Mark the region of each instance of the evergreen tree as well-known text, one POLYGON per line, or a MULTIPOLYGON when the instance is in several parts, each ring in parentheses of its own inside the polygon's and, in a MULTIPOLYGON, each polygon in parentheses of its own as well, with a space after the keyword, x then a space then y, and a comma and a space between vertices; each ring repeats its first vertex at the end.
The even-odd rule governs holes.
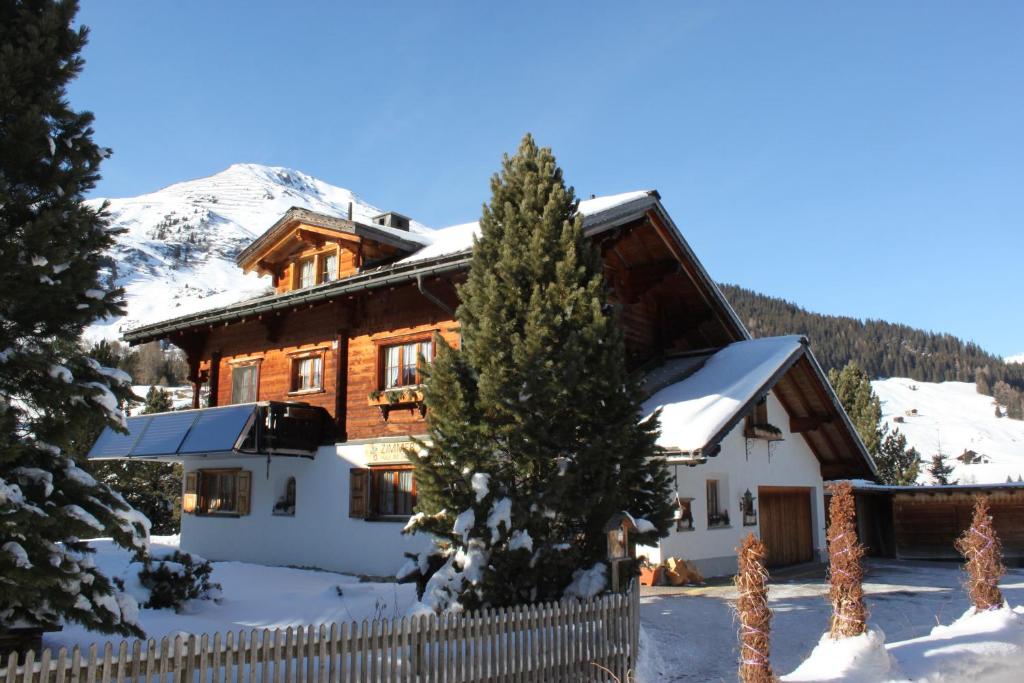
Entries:
POLYGON ((573 189, 567 188, 550 149, 539 149, 528 134, 491 183, 492 199, 484 208, 467 281, 460 289, 461 350, 441 342, 424 391, 429 413, 429 445, 415 463, 418 486, 418 511, 406 529, 432 535, 435 548, 402 571, 423 580, 436 566, 422 598, 436 609, 470 609, 558 599, 566 595, 591 595, 605 588, 607 543, 604 527, 616 512, 627 511, 640 521, 639 541, 649 543, 666 534, 672 517, 668 471, 656 456, 657 417, 640 420, 637 384, 626 372, 622 334, 613 309, 608 306, 599 255, 584 237, 573 189))
POLYGON ((80 426, 100 415, 111 426, 124 424, 119 405, 130 393, 130 377, 91 359, 77 342, 85 326, 102 317, 122 314, 121 292, 104 284, 99 265, 102 252, 114 243, 104 214, 82 204, 83 196, 97 183, 99 162, 108 153, 92 142, 91 114, 72 111, 65 99, 66 85, 81 71, 80 51, 86 40, 86 30, 72 28, 77 6, 75 2, 0 0, 0 577, 0 629, 24 622, 46 626, 70 619, 98 631, 141 635, 133 622, 134 600, 118 592, 92 562, 90 547, 78 539, 107 535, 125 548, 144 550, 147 522, 117 494, 80 468, 71 451, 80 426))
POLYGON ((142 414, 150 414, 168 412, 174 409, 170 395, 164 389, 154 386, 150 386, 146 396, 142 414))
POLYGON ((940 452, 932 455, 931 463, 928 469, 929 474, 937 485, 946 485, 955 484, 958 482, 949 478, 953 471, 953 467, 947 464, 945 456, 940 452))
MULTIPOLYGON (((99 480, 119 492, 132 507, 146 516, 151 522, 151 533, 163 535, 178 533, 180 526, 182 478, 183 474, 181 464, 117 459, 90 463, 92 474, 99 480)), ((167 412, 174 409, 170 395, 159 387, 150 387, 141 414, 149 414, 167 412)))
POLYGON ((921 460, 918 451, 912 447, 908 448, 905 435, 897 429, 885 435, 875 459, 880 482, 884 484, 903 486, 914 485, 920 470, 921 460))
POLYGON ((873 391, 869 376, 856 363, 850 362, 839 373, 835 369, 829 370, 829 380, 870 454, 878 455, 884 433, 880 426, 882 414, 880 401, 873 391))

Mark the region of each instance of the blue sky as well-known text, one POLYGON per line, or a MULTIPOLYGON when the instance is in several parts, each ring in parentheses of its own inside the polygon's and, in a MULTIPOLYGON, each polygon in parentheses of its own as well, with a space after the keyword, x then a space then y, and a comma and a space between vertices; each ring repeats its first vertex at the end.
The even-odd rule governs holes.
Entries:
POLYGON ((746 3, 720 2, 618 3, 466 3, 208 2, 120 3, 86 0, 78 18, 92 30, 85 72, 69 91, 73 105, 96 113, 97 141, 114 149, 97 196, 131 196, 247 161, 292 167, 357 192, 373 203, 439 226, 475 219, 488 195, 488 179, 526 130, 551 147, 580 196, 654 187, 714 278, 792 300, 812 310, 896 321, 971 338, 999 355, 1024 352, 1021 264, 1024 242, 1024 4, 1014 2, 746 3))

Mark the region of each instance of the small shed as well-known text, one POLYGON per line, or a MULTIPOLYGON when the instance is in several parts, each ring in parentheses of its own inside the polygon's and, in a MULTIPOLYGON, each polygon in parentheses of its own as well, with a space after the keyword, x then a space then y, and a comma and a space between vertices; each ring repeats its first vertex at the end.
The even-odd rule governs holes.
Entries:
POLYGON ((969 527, 975 498, 982 495, 988 498, 995 529, 1003 544, 1004 559, 1010 564, 1024 565, 1024 483, 979 484, 935 486, 884 486, 858 482, 854 487, 857 510, 858 534, 869 555, 905 559, 942 560, 962 560, 954 545, 955 540, 969 527))

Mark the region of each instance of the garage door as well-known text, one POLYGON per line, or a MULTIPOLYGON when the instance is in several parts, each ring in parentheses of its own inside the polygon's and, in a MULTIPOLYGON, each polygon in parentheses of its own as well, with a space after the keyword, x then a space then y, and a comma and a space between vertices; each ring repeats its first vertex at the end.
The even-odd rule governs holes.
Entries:
POLYGON ((800 488, 759 487, 758 494, 759 521, 761 537, 766 546, 768 566, 775 567, 812 561, 814 559, 811 508, 811 488, 800 488))

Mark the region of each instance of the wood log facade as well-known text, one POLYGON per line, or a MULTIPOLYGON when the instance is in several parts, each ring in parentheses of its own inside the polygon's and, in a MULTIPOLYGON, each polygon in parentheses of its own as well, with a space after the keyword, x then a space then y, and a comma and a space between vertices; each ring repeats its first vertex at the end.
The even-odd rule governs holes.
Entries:
MULTIPOLYGON (((216 323, 179 326, 165 335, 136 332, 125 337, 134 342, 163 338, 185 350, 194 387, 208 393, 210 406, 237 403, 235 373, 255 372, 255 395, 245 394, 246 400, 302 401, 326 409, 335 421, 337 442, 424 434, 427 426, 421 404, 403 399, 392 404, 375 405, 370 396, 387 388, 383 376, 384 350, 387 346, 429 340, 436 334, 457 348, 461 339, 454 312, 458 304, 456 288, 466 275, 464 270, 390 287, 368 290, 216 323), (310 359, 316 375, 313 386, 304 386, 298 378, 304 359, 310 359)), ((742 338, 744 333, 726 305, 700 276, 699 265, 691 261, 687 249, 652 210, 594 236, 602 255, 612 301, 624 327, 629 365, 644 367, 671 352, 719 347, 742 338)), ((401 247, 379 243, 370 236, 341 232, 349 223, 304 212, 290 220, 284 218, 239 257, 241 267, 272 276, 276 294, 285 295, 357 275, 366 270, 368 261, 379 264, 403 255, 401 247), (313 282, 303 281, 300 271, 305 261, 315 274, 313 282)), ((195 392, 195 407, 199 407, 200 390, 195 392)))

